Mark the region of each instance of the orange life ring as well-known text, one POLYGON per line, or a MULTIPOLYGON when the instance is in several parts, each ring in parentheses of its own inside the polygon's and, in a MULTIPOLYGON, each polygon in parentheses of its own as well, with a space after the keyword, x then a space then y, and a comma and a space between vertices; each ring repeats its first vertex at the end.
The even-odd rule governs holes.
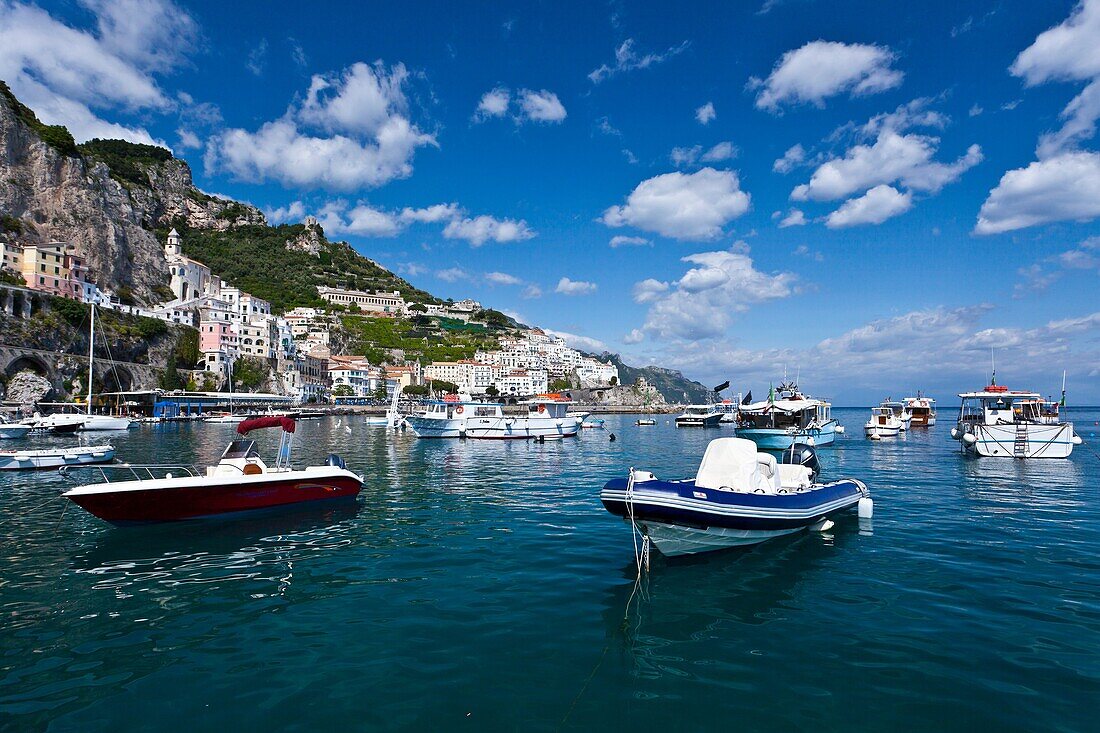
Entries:
POLYGON ((455 408, 455 414, 463 414, 464 410, 464 408, 460 405, 455 408))
POLYGON ((538 412, 541 412, 539 413, 545 412, 545 405, 539 404, 538 407, 538 412))

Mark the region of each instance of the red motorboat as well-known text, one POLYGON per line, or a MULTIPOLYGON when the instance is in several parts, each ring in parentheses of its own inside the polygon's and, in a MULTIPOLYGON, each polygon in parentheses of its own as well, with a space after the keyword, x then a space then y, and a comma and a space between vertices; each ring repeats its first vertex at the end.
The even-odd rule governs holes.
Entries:
POLYGON ((208 467, 203 475, 188 467, 120 465, 115 469, 129 471, 137 477, 142 470, 151 478, 111 482, 107 470, 103 471, 104 483, 77 486, 63 495, 95 516, 115 524, 148 523, 200 518, 323 500, 355 497, 361 490, 363 479, 346 468, 342 459, 331 454, 326 465, 294 469, 290 467, 290 454, 295 428, 295 420, 285 417, 263 417, 243 421, 237 428, 240 437, 230 443, 216 465, 208 467), (274 466, 269 466, 260 459, 254 448, 254 441, 245 438, 251 430, 272 427, 282 428, 279 450, 274 466), (157 479, 154 472, 158 470, 166 475, 157 479), (175 476, 170 470, 181 471, 184 475, 175 476))

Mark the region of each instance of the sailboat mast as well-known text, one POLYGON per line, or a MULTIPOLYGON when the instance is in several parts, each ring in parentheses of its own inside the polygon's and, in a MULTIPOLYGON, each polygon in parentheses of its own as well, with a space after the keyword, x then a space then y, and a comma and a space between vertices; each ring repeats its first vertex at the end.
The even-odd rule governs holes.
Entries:
POLYGON ((87 398, 86 409, 86 414, 91 414, 93 391, 94 346, 95 315, 96 311, 94 303, 90 305, 91 312, 89 336, 89 357, 87 398))

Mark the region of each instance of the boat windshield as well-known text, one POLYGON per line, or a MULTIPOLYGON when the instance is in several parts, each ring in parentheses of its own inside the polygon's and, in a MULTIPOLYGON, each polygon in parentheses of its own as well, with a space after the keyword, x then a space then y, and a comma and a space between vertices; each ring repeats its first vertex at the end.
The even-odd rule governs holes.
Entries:
POLYGON ((222 455, 222 459, 235 459, 253 457, 258 456, 258 453, 254 450, 255 440, 238 439, 231 442, 222 455))

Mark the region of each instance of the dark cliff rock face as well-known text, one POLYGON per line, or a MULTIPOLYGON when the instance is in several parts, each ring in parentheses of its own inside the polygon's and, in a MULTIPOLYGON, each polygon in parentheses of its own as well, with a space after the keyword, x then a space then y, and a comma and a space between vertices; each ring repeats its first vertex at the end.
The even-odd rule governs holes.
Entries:
POLYGON ((641 376, 652 387, 659 391, 668 403, 705 403, 714 398, 708 387, 696 381, 687 379, 680 371, 655 366, 633 367, 624 364, 619 355, 605 352, 597 358, 613 363, 619 369, 620 383, 624 385, 634 385, 641 376))
POLYGON ((225 229, 240 223, 265 223, 263 214, 253 207, 208 196, 194 188, 187 163, 170 157, 163 161, 137 162, 131 167, 143 173, 148 185, 121 177, 94 154, 85 155, 68 145, 44 141, 40 133, 45 127, 2 86, 0 96, 0 238, 13 243, 29 244, 56 241, 72 242, 88 262, 90 280, 121 295, 131 294, 137 302, 155 302, 163 297, 168 275, 161 245, 150 229, 184 219, 193 228, 225 229))

